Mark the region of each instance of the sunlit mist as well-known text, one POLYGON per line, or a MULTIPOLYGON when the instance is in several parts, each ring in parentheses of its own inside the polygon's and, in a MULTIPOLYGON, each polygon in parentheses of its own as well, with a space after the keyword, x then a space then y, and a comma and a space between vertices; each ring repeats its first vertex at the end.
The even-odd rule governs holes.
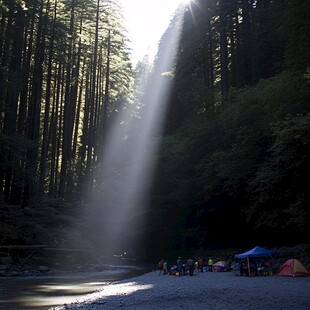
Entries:
POLYGON ((139 92, 135 104, 127 104, 115 119, 107 132, 103 156, 103 162, 96 193, 89 194, 89 201, 86 205, 85 209, 87 228, 86 235, 97 250, 108 257, 115 254, 133 257, 144 254, 139 252, 139 246, 145 227, 145 221, 148 209, 150 187, 152 183, 153 170, 156 163, 156 155, 160 141, 166 113, 166 105, 169 100, 169 93, 171 81, 171 74, 166 74, 173 70, 182 22, 183 14, 180 13, 174 18, 162 39, 153 72, 146 78, 138 78, 140 84, 137 88, 139 92))

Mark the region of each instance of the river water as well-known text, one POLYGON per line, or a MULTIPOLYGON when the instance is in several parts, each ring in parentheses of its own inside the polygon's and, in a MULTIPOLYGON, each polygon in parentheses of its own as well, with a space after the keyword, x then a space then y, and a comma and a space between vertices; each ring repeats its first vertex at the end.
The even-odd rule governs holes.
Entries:
POLYGON ((97 291, 105 285, 112 282, 133 277, 145 273, 146 269, 129 266, 111 266, 107 270, 95 272, 71 273, 63 273, 56 276, 22 277, 4 277, 0 278, 0 310, 20 310, 24 309, 45 310, 55 306, 73 302, 80 296, 97 291))

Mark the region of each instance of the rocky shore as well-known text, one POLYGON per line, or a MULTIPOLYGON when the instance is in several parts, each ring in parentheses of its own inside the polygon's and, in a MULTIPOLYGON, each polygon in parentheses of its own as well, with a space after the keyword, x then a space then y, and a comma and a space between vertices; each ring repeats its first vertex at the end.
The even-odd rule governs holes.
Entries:
MULTIPOLYGON (((86 254, 68 250, 64 252, 56 251, 47 253, 38 252, 32 255, 27 253, 11 255, 2 251, 0 258, 0 277, 33 276, 51 276, 59 274, 68 273, 94 272, 104 270, 111 265, 136 265, 150 271, 153 268, 157 268, 157 263, 155 259, 153 263, 145 263, 131 259, 122 259, 118 257, 111 259, 104 258, 86 254)), ((297 258, 301 260, 306 267, 310 270, 310 244, 301 244, 293 247, 283 247, 275 248, 275 253, 273 257, 273 273, 275 273, 284 262, 290 258, 297 258)), ((234 254, 241 252, 241 249, 227 249, 225 250, 207 250, 206 253, 197 253, 197 256, 212 257, 214 261, 225 260, 223 261, 234 262, 234 254)))
POLYGON ((246 277, 235 276, 233 272, 195 272, 194 276, 185 276, 159 275, 157 270, 144 275, 106 285, 93 294, 86 295, 72 303, 50 308, 50 310, 112 310, 116 309, 137 310, 144 310, 148 309, 157 310, 167 309, 172 310, 186 309, 205 310, 247 310, 251 309, 262 310, 289 310, 293 309, 306 310, 310 309, 310 277, 298 277, 268 276, 246 277))

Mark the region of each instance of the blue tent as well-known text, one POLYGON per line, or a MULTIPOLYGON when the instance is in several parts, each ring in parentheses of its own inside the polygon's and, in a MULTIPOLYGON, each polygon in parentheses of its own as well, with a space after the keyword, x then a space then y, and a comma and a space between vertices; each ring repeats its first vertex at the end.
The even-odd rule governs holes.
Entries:
POLYGON ((257 246, 252 249, 246 252, 238 254, 235 254, 235 258, 245 258, 247 259, 248 273, 250 276, 250 267, 249 258, 258 257, 264 257, 271 256, 275 253, 274 252, 273 250, 270 250, 257 246))
POLYGON ((273 250, 270 250, 257 246, 252 249, 246 252, 238 254, 235 254, 235 258, 242 258, 259 257, 264 257, 271 256, 275 253, 274 252, 273 250))

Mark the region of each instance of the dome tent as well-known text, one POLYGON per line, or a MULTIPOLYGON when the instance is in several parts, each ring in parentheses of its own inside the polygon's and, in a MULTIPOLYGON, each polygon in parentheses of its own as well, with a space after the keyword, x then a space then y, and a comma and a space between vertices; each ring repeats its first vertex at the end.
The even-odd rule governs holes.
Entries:
POLYGON ((277 273, 277 275, 282 276, 310 276, 310 273, 300 260, 296 259, 288 259, 287 261, 282 264, 277 273))

